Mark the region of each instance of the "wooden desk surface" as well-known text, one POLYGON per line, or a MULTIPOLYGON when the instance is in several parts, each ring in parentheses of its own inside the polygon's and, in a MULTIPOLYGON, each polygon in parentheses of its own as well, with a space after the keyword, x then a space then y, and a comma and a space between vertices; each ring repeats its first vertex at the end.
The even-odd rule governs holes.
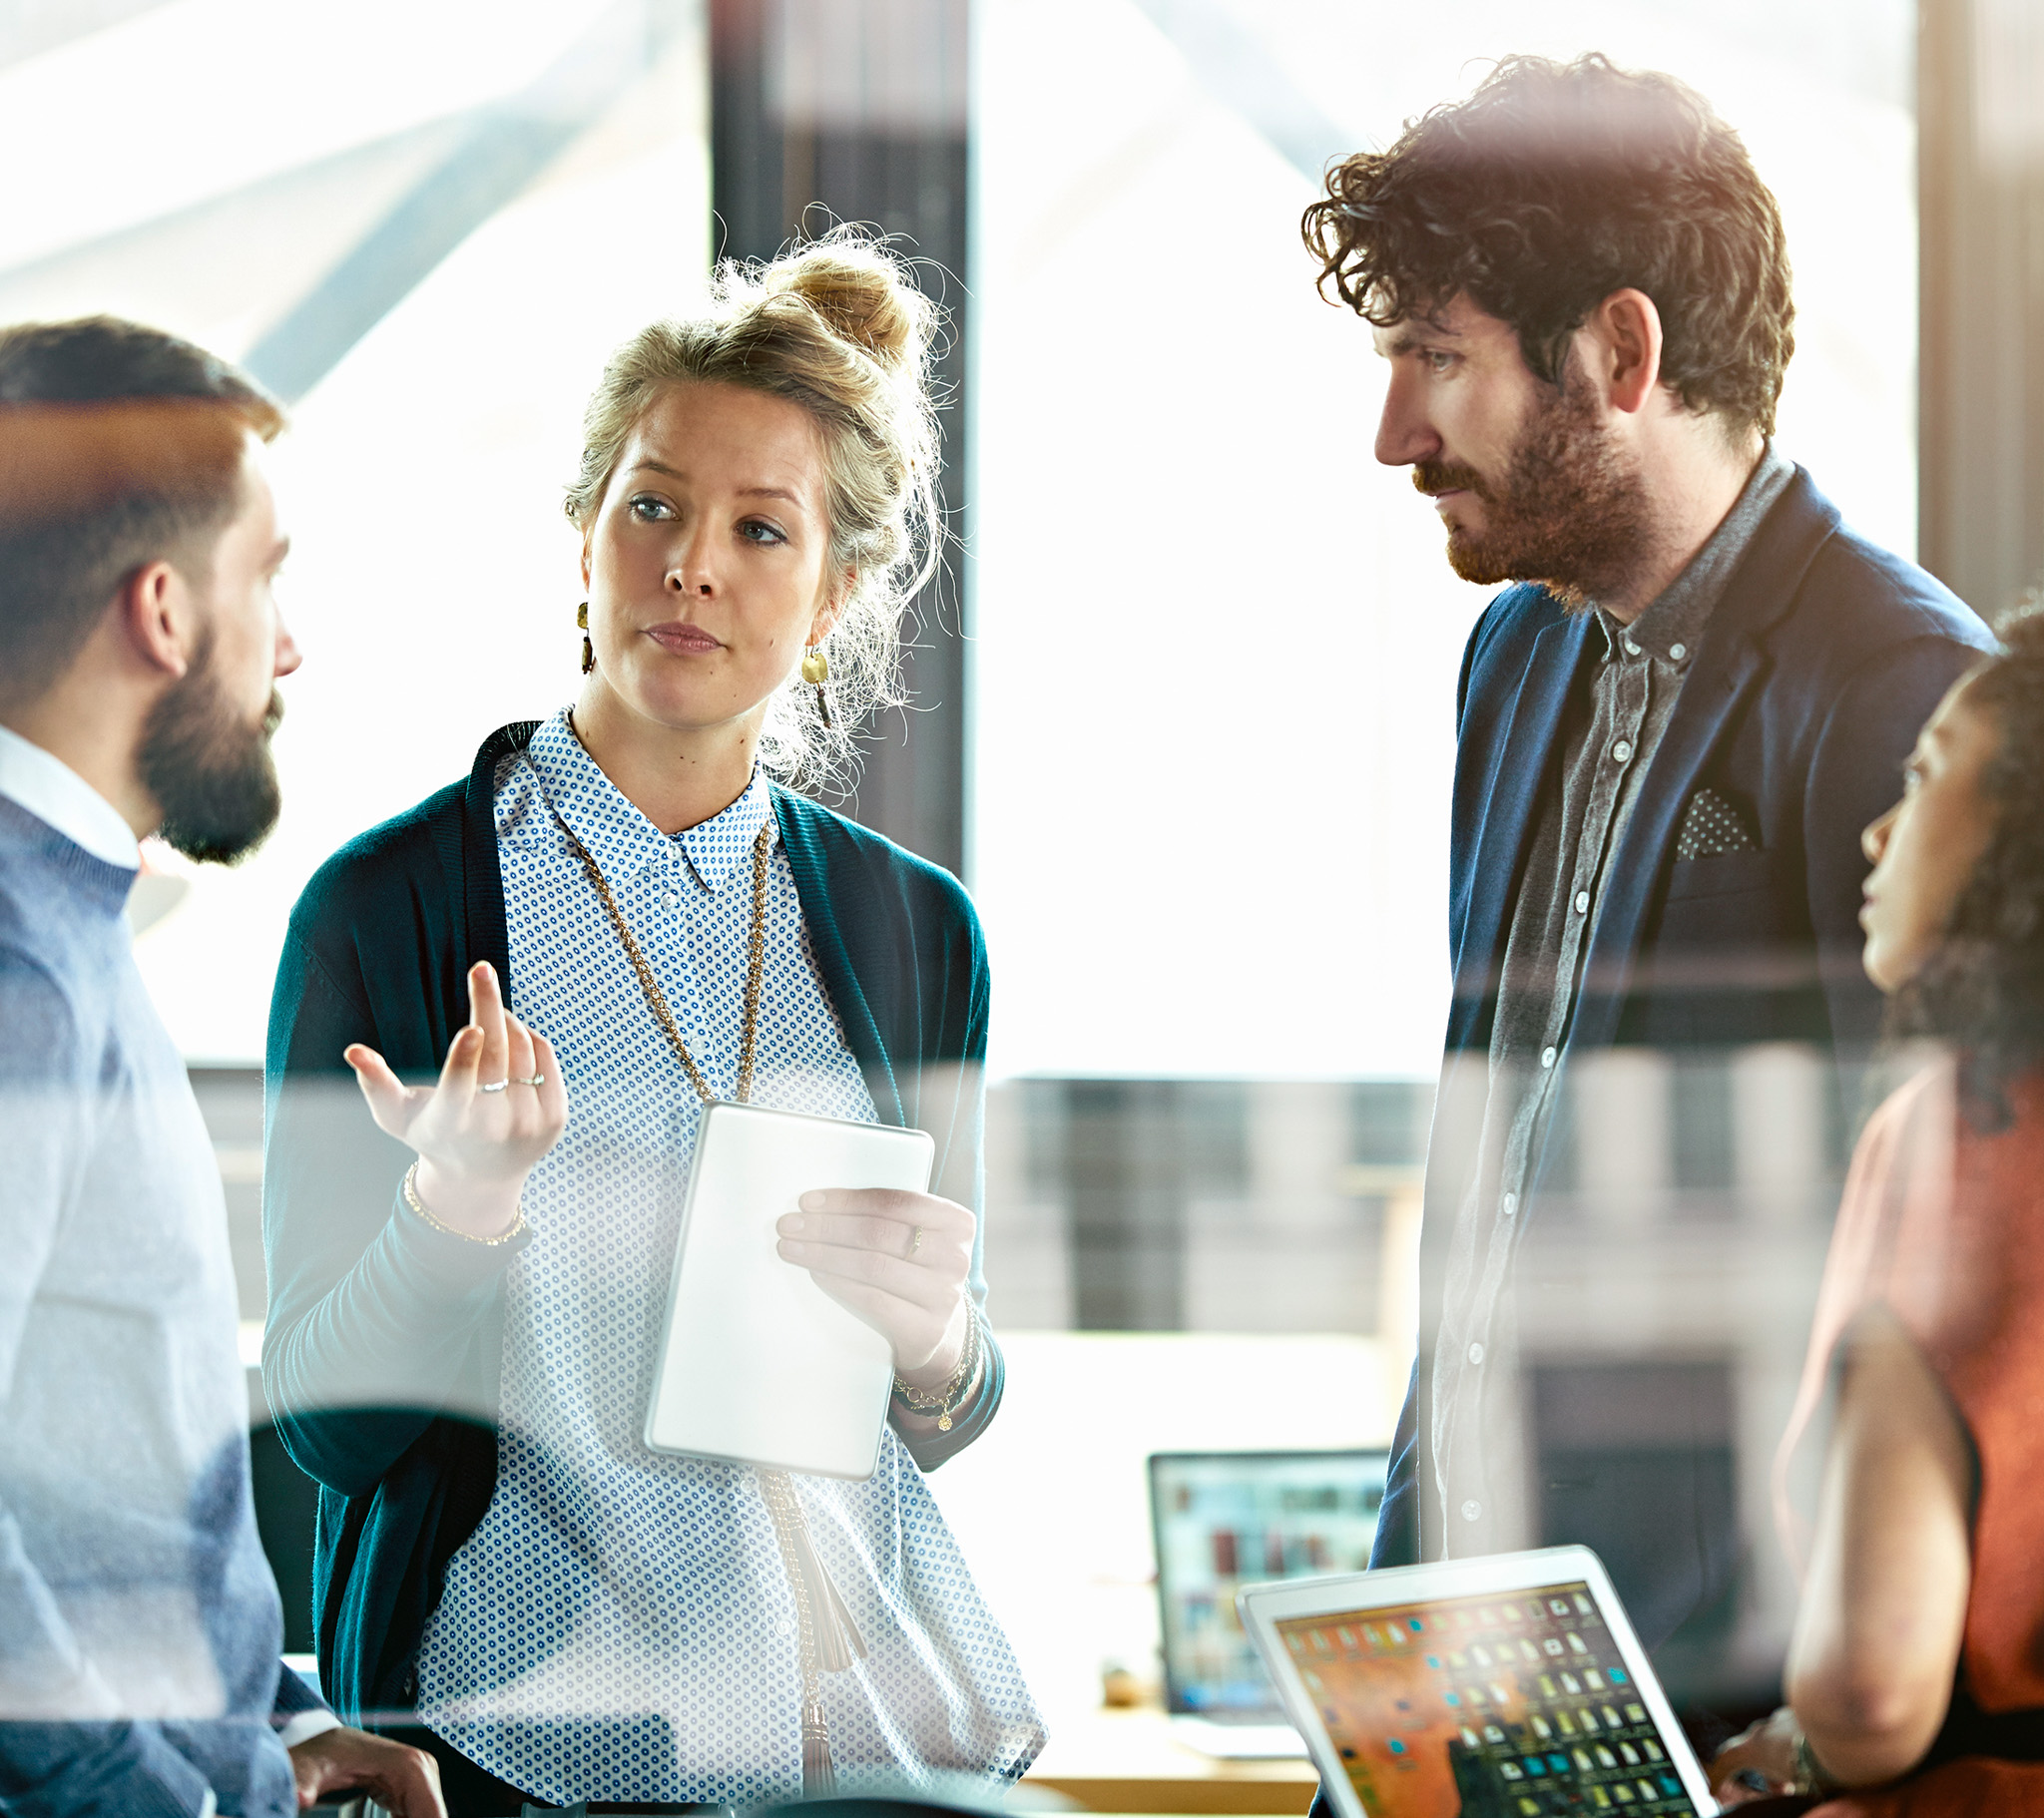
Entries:
POLYGON ((1209 1756, 1174 1739, 1168 1715, 1155 1708, 1098 1711, 1085 1717, 1053 1720, 1051 1741, 1022 1784, 1054 1791, 1090 1812, 1141 1814, 1225 1815, 1229 1818, 1292 1818, 1307 1811, 1317 1784, 1317 1773, 1304 1757, 1229 1761, 1209 1756))

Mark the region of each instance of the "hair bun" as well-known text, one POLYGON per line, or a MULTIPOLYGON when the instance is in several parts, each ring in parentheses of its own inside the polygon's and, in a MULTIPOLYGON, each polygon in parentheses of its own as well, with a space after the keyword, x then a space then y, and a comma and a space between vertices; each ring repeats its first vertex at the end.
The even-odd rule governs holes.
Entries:
POLYGON ((930 303, 909 279, 904 263, 857 228, 843 226, 823 239, 769 262, 761 275, 766 292, 793 295, 805 302, 837 337, 853 345, 890 370, 917 370, 930 338, 934 312, 930 303))

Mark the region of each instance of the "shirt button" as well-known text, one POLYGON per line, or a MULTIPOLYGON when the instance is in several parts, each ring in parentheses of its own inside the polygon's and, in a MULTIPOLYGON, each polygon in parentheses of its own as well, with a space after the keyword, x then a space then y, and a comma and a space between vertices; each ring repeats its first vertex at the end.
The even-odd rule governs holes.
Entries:
POLYGON ((1515 1192, 1507 1192, 1501 1197, 1500 1208, 1503 1215, 1509 1218, 1515 1214, 1518 1200, 1515 1192))
POLYGON ((1543 1050, 1540 1059, 1540 1063, 1543 1070, 1551 1070, 1555 1065, 1558 1055, 1557 1048, 1550 1046, 1543 1050))
POLYGON ((1633 746, 1629 741, 1619 740, 1612 748, 1612 758, 1622 765, 1628 761, 1633 753, 1633 746))
POLYGON ((1624 642, 1624 647, 1628 655, 1637 656, 1641 654, 1641 647, 1629 636, 1624 642))
POLYGON ((793 1621, 783 1615, 774 1622, 774 1633, 781 1638, 787 1638, 793 1635, 795 1631, 795 1625, 793 1621))
POLYGON ((1575 911, 1579 914, 1586 913, 1589 908, 1591 899, 1588 891, 1579 891, 1574 900, 1575 911))
POLYGON ((1484 1357, 1484 1346, 1479 1342, 1472 1342, 1468 1349, 1468 1360, 1473 1365, 1480 1365, 1484 1357))
POLYGON ((1679 663, 1685 659, 1687 654, 1686 645, 1679 643, 1670 646, 1669 655, 1672 660, 1679 663))
POLYGON ((660 901, 665 908, 672 910, 678 906, 680 899, 678 893, 672 890, 663 891, 660 901))
POLYGON ((1473 1523, 1481 1517, 1481 1503, 1474 1499, 1464 1500, 1461 1506, 1461 1513, 1464 1520, 1473 1523))

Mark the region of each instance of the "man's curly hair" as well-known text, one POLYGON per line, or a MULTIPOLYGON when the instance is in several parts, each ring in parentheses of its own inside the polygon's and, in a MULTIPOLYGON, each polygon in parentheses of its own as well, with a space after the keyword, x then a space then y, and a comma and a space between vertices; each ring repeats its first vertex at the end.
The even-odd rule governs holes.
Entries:
POLYGON ((1974 673, 1963 693, 1967 709, 1990 716, 1999 739, 1980 782, 1992 808, 1995 832, 1957 901, 1944 939, 1930 960, 1890 1000, 1887 1029, 1895 1038, 1928 1037, 1946 1042, 1959 1057, 1960 1104, 1975 1127, 1987 1132, 2006 1128, 2012 1116, 2006 1090, 2018 1077, 2044 1064, 2044 590, 2040 590, 1996 627, 2003 649, 1974 673))
POLYGON ((1530 370, 1558 385, 1570 338, 1605 296, 1635 286, 1654 300, 1664 325, 1661 377, 1696 412, 1719 412, 1733 429, 1773 433, 1777 403, 1793 346, 1789 263, 1778 204, 1756 172, 1741 140, 1694 90, 1669 75, 1621 70, 1594 53, 1567 64, 1526 56, 1504 59, 1466 100, 1439 105, 1407 126, 1387 152, 1355 154, 1327 174, 1327 195, 1304 211, 1302 237, 1322 266, 1319 282, 1377 327, 1436 315, 1459 294, 1514 328, 1530 370))

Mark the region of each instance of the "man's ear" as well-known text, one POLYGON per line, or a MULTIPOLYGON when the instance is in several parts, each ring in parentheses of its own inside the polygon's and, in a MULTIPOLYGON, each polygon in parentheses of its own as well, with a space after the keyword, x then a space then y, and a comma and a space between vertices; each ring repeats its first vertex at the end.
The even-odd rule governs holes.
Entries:
POLYGON ((1601 379, 1612 409, 1632 416, 1644 409, 1659 385, 1663 342, 1662 322, 1656 304, 1644 291, 1629 287, 1613 292, 1598 305, 1587 324, 1596 345, 1601 379))
POLYGON ((139 667, 171 681, 187 675, 203 637, 199 604, 188 581, 173 563, 160 559, 141 568, 123 582, 112 607, 130 655, 139 667))

